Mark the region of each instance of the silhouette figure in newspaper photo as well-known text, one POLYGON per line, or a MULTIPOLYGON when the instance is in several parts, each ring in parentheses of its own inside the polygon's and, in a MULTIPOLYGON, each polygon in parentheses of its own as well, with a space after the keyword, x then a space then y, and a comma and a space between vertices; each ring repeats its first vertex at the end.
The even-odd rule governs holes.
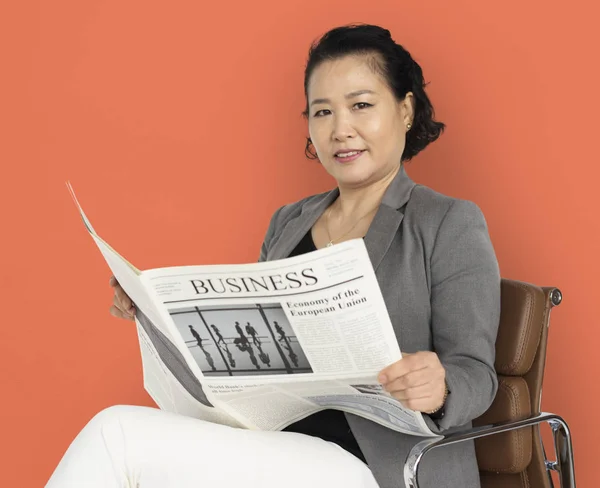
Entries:
POLYGON ((232 368, 235 368, 236 364, 235 360, 229 349, 228 345, 224 339, 219 329, 213 324, 209 325, 217 338, 216 345, 217 347, 226 353, 229 363, 232 368))
POLYGON ((203 352, 210 367, 211 367, 212 371, 216 371, 215 365, 211 355, 204 347, 202 343, 204 341, 203 340, 199 334, 194 328, 191 324, 189 327, 191 333, 196 340, 198 345, 203 352))
POLYGON ((262 347, 262 343, 260 338, 257 332, 253 326, 248 321, 245 329, 247 334, 252 337, 252 341, 259 351, 258 356, 262 363, 266 365, 271 368, 269 355, 263 351, 262 347))
POLYGON ((212 323, 210 327, 211 327, 217 338, 216 344, 222 343, 224 347, 227 347, 227 345, 221 333, 217 327, 213 324, 212 323))
POLYGON ((252 363, 257 369, 261 369, 259 365, 253 350, 252 346, 243 332, 239 322, 235 322, 235 328, 239 336, 234 339, 234 343, 239 350, 243 352, 247 352, 249 355, 252 363))
POLYGON ((279 325, 277 321, 273 321, 276 330, 279 335, 278 340, 283 346, 287 351, 290 359, 297 368, 298 365, 298 356, 294 352, 291 343, 282 327, 279 325))
POLYGON ((261 343, 260 339, 258 336, 256 331, 248 321, 245 327, 246 333, 252 337, 253 344, 258 347, 260 347, 261 343))

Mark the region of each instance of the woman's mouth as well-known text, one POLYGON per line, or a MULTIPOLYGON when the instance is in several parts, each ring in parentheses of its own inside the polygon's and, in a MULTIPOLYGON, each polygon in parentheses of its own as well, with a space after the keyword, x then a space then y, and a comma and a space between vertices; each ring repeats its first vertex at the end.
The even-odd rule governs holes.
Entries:
POLYGON ((346 163, 352 161, 353 161, 360 157, 364 150, 351 150, 353 151, 340 152, 335 154, 334 156, 335 160, 342 163, 346 163))

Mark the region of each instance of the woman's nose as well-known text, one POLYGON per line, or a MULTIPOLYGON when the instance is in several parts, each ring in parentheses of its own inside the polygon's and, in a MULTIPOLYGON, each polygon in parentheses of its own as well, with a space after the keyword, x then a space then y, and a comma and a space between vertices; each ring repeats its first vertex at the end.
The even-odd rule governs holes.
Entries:
POLYGON ((353 137, 357 134, 347 117, 339 116, 334 119, 334 124, 332 134, 332 138, 335 140, 345 140, 353 137))

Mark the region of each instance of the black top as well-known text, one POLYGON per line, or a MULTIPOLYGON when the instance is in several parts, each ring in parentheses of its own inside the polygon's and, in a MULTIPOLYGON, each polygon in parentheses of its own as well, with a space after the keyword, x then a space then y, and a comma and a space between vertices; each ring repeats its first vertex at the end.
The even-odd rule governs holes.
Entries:
MULTIPOLYGON (((352 432, 343 412, 338 410, 328 409, 320 411, 292 424, 283 430, 287 431, 300 433, 318 437, 336 444, 357 457, 366 463, 364 456, 352 432)), ((317 250, 312 238, 311 231, 309 231, 298 244, 294 250, 290 253, 290 257, 317 250)))

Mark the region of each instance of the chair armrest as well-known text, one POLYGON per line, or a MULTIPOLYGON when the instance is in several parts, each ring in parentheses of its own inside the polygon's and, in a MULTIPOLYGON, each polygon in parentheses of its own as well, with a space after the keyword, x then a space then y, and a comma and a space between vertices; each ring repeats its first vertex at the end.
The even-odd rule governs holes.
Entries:
POLYGON ((419 488, 418 481, 418 470, 420 462, 427 453, 436 448, 465 441, 535 425, 545 422, 549 424, 553 432, 555 449, 557 460, 552 462, 546 461, 546 469, 558 471, 562 488, 575 488, 574 464, 570 431, 566 422, 558 415, 543 412, 517 421, 510 421, 454 431, 444 437, 428 438, 416 444, 409 454, 405 462, 403 471, 406 488, 419 488))

